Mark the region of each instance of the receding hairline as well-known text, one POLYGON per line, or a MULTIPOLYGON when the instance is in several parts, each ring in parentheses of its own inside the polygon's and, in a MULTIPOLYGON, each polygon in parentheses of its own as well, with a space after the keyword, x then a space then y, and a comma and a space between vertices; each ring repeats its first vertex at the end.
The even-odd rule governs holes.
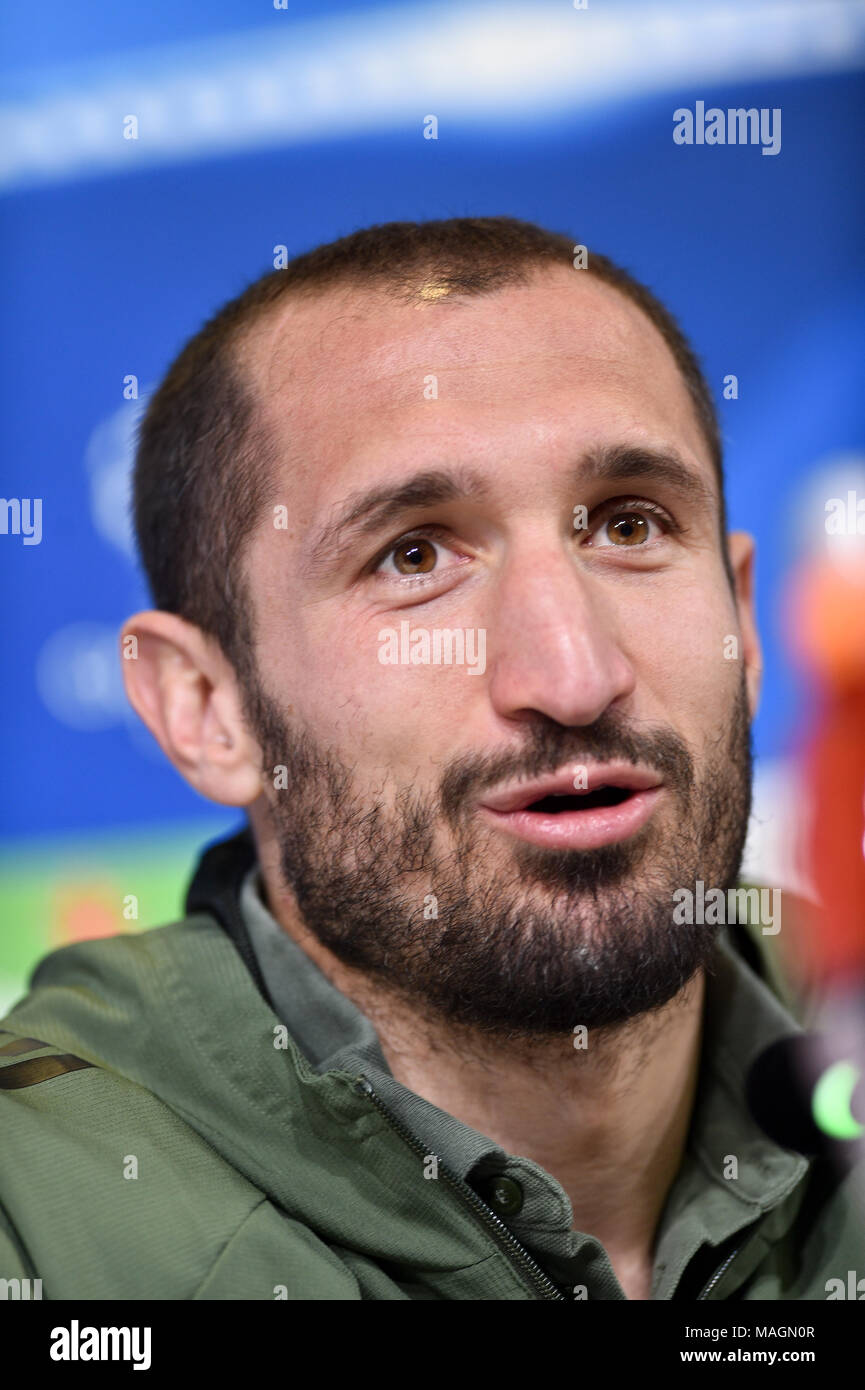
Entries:
POLYGON ((722 466, 698 409, 693 392, 672 347, 651 315, 623 288, 588 270, 577 271, 570 265, 551 260, 529 259, 502 269, 497 280, 481 289, 463 287, 458 276, 443 275, 432 262, 417 272, 393 279, 383 274, 362 280, 352 275, 350 267, 340 267, 328 277, 287 286, 281 297, 269 304, 255 306, 252 317, 240 324, 225 347, 231 364, 250 399, 254 423, 268 434, 272 433, 264 406, 268 398, 268 368, 278 367, 278 356, 267 350, 275 346, 292 311, 331 300, 335 301, 334 320, 341 311, 377 302, 432 312, 442 308, 470 305, 475 299, 490 298, 509 289, 532 288, 542 277, 558 274, 583 277, 593 291, 609 292, 628 317, 636 317, 661 346, 688 401, 691 414, 721 496, 723 487, 722 466))

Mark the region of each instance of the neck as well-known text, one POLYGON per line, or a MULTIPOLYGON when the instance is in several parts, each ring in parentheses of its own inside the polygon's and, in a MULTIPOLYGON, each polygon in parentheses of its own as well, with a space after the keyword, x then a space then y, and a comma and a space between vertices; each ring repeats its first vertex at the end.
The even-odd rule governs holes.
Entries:
POLYGON ((405 1086, 497 1143, 506 1152, 535 1161, 560 1182, 572 1203, 573 1228, 592 1235, 602 1242, 623 1282, 640 1288, 650 1274, 657 1226, 685 1149, 699 1071, 704 977, 702 971, 664 1009, 617 1028, 589 1033, 579 1050, 572 1034, 516 1043, 477 1034, 419 1014, 333 959, 318 943, 300 942, 335 986, 372 1020, 392 1075, 405 1086))

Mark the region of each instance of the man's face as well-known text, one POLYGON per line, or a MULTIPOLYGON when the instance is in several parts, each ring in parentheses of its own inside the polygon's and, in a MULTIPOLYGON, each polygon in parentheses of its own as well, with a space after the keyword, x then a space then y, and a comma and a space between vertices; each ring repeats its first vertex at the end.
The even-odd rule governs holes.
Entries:
POLYGON ((245 362, 280 450, 278 485, 246 556, 258 675, 252 708, 268 779, 254 818, 267 820, 278 845, 282 875, 308 928, 339 958, 403 995, 417 1010, 483 1030, 529 1036, 616 1025, 667 1002, 710 957, 716 928, 673 923, 674 891, 696 883, 725 889, 737 875, 750 805, 749 709, 739 618, 720 549, 717 488, 710 457, 676 364, 656 330, 629 301, 578 271, 552 270, 490 295, 401 304, 371 292, 333 292, 281 309, 247 348, 245 362))

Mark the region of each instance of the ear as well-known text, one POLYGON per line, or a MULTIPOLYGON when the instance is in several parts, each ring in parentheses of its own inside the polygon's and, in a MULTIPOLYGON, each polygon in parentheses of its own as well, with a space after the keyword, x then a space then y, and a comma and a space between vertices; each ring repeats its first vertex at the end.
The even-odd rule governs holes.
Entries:
POLYGON ((171 613, 153 610, 136 614, 125 622, 120 641, 124 683, 130 703, 182 776, 202 795, 218 803, 240 807, 249 805, 262 794, 261 754, 244 721, 240 694, 234 672, 217 643, 196 627, 171 613))
POLYGON ((762 651, 757 628, 754 598, 754 563, 755 545, 753 537, 743 532, 731 532, 727 539, 729 557, 735 585, 735 599, 741 633, 749 707, 751 718, 755 717, 758 708, 762 681, 762 651))

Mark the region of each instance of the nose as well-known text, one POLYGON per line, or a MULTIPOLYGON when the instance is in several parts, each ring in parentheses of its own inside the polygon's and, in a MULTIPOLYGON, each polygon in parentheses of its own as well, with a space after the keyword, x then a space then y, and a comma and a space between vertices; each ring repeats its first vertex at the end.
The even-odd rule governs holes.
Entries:
POLYGON ((500 577, 488 650, 489 694, 496 712, 505 720, 524 720, 540 713, 566 727, 593 724, 610 705, 629 696, 635 688, 635 673, 619 642, 624 617, 603 581, 581 571, 572 554, 533 549, 533 554, 512 555, 500 577))

